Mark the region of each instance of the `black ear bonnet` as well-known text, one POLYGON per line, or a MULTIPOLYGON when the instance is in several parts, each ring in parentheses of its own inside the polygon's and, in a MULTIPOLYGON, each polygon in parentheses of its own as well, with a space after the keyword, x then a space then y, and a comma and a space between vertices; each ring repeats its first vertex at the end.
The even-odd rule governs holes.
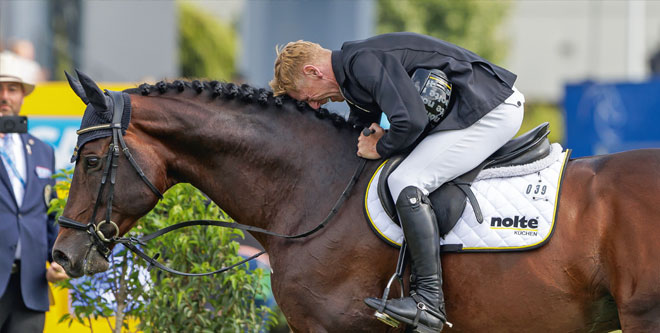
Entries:
MULTIPOLYGON (((99 125, 107 124, 111 123, 112 111, 114 104, 109 97, 106 96, 110 102, 110 110, 103 110, 99 113, 93 105, 88 105, 84 113, 81 123, 80 130, 99 125)), ((112 128, 103 128, 82 133, 78 135, 77 143, 70 162, 73 163, 77 161, 78 153, 87 142, 100 138, 112 136, 112 128)), ((122 134, 125 134, 129 124, 131 116, 131 107, 130 96, 126 93, 122 93, 123 100, 124 102, 121 123, 122 134)))
MULTIPOLYGON (((80 80, 80 82, 65 72, 67 78, 71 87, 78 96, 87 104, 78 133, 77 143, 71 159, 71 163, 76 162, 79 156, 78 153, 87 142, 100 138, 112 136, 112 128, 106 126, 112 123, 113 115, 115 111, 115 101, 109 96, 109 92, 103 93, 91 79, 83 73, 76 71, 80 80), (95 130, 94 127, 101 127, 95 130)), ((131 114, 131 103, 130 96, 122 91, 120 103, 123 102, 123 112, 121 118, 121 124, 122 134, 125 134, 130 122, 131 114)), ((116 96, 120 93, 111 92, 116 96)))

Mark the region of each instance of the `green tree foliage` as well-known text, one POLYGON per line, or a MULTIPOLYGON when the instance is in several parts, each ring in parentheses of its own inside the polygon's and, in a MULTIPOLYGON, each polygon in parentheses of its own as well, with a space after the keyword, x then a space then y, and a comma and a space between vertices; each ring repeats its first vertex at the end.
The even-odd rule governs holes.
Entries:
POLYGON ((52 38, 48 39, 51 41, 53 62, 52 67, 52 79, 57 80, 66 80, 64 73, 65 70, 69 71, 80 63, 80 51, 77 49, 80 44, 82 15, 81 0, 51 0, 46 3, 48 3, 49 21, 52 32, 52 38))
MULTIPOLYGON (((266 331, 270 323, 271 313, 265 306, 256 307, 254 300, 267 291, 261 282, 264 272, 260 269, 250 272, 245 264, 227 273, 202 277, 184 277, 161 272, 155 269, 150 272, 154 287, 148 292, 149 301, 141 317, 141 329, 147 332, 255 332, 266 331)), ((177 270, 195 273, 206 272, 236 263, 242 259, 236 255, 239 245, 233 239, 244 236, 240 230, 214 227, 191 227, 179 232, 168 233, 161 238, 150 242, 149 246, 152 257, 157 250, 167 265, 177 270)), ((169 190, 160 204, 140 221, 143 226, 142 232, 149 233, 169 225, 186 220, 199 219, 208 219, 232 221, 218 206, 208 200, 200 191, 189 185, 179 184, 169 190)))
POLYGON ((144 293, 145 281, 148 277, 144 268, 139 262, 140 258, 122 246, 120 251, 114 253, 109 258, 112 264, 107 272, 99 273, 100 277, 60 281, 57 286, 66 288, 70 290, 70 300, 73 305, 73 316, 67 313, 60 318, 59 322, 68 321, 69 327, 74 320, 88 327, 93 333, 91 319, 101 319, 106 321, 110 331, 116 333, 131 332, 128 323, 125 319, 129 317, 140 317, 145 306, 144 293), (109 319, 114 316, 114 322, 109 319))
MULTIPOLYGON (((264 272, 260 269, 250 271, 246 263, 225 273, 206 277, 185 277, 173 275, 154 269, 148 272, 146 263, 131 252, 124 249, 113 254, 109 271, 90 277, 61 282, 59 286, 69 288, 74 306, 73 315, 64 314, 59 322, 76 320, 91 329, 91 319, 107 318, 110 330, 117 332, 128 329, 125 319, 128 315, 136 317, 140 320, 139 329, 145 332, 261 332, 276 324, 275 315, 265 306, 255 306, 255 300, 264 296, 269 289, 262 283, 264 272), (115 316, 115 324, 108 320, 109 316, 115 316)), ((152 256, 158 251, 163 263, 177 270, 196 273, 209 271, 238 262, 243 259, 236 254, 239 246, 235 239, 244 235, 238 230, 215 227, 191 227, 181 231, 173 232, 149 242, 146 252, 152 256)), ((168 190, 159 204, 146 216, 139 221, 132 236, 149 233, 169 225, 186 220, 199 219, 231 220, 219 207, 211 202, 199 191, 188 184, 179 184, 168 190)), ((61 198, 51 200, 50 211, 60 216, 64 208, 71 181, 72 171, 63 171, 55 176, 61 179, 55 187, 61 198)))
POLYGON ((235 56, 237 45, 236 33, 231 26, 218 20, 214 17, 189 3, 179 2, 179 44, 180 70, 182 76, 193 78, 209 78, 226 81, 231 80, 235 69, 235 56))
POLYGON ((503 59, 506 48, 502 46, 503 41, 497 36, 497 28, 506 16, 510 6, 509 2, 497 1, 474 0, 378 0, 378 33, 401 31, 407 31, 425 34, 453 43, 472 51, 489 60, 496 63, 503 59))

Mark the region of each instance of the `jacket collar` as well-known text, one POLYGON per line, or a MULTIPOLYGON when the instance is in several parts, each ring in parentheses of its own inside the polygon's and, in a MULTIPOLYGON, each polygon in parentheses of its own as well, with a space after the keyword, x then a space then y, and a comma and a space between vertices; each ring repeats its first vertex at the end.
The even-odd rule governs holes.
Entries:
POLYGON ((336 80, 340 87, 343 86, 346 79, 342 61, 342 50, 334 50, 331 54, 331 61, 332 67, 336 80))

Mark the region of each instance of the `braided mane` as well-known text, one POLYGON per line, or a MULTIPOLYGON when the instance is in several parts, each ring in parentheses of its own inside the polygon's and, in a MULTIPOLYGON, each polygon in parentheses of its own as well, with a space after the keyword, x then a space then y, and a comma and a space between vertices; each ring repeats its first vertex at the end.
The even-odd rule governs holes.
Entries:
POLYGON ((146 96, 155 93, 163 94, 171 90, 175 90, 180 93, 189 90, 194 90, 199 96, 205 91, 210 93, 213 98, 219 98, 227 100, 236 99, 246 103, 257 103, 262 106, 274 105, 279 108, 286 103, 293 103, 300 112, 313 111, 318 118, 331 120, 336 127, 347 127, 355 129, 359 129, 363 125, 353 121, 348 121, 338 114, 330 112, 327 108, 312 109, 306 102, 295 100, 287 95, 281 96, 274 96, 272 91, 262 88, 256 88, 247 84, 236 85, 238 84, 216 81, 202 81, 198 80, 188 81, 176 80, 172 82, 161 81, 153 85, 143 83, 137 88, 127 89, 123 91, 130 94, 140 94, 146 96))

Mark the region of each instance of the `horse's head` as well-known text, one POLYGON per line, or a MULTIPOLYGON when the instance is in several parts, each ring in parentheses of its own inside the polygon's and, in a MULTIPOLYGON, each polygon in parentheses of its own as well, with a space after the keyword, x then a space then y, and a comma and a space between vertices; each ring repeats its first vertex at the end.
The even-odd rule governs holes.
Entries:
POLYGON ((166 179, 162 159, 154 148, 139 139, 137 135, 127 131, 130 118, 130 99, 127 94, 115 92, 104 94, 90 78, 79 72, 79 81, 67 75, 70 85, 76 93, 87 105, 73 159, 76 163, 68 199, 62 216, 59 221, 61 228, 53 250, 53 258, 73 277, 101 272, 107 270, 109 265, 107 255, 114 244, 112 240, 130 230, 137 220, 155 206, 166 179), (144 177, 139 176, 140 170, 144 170, 144 177), (129 156, 133 157, 135 163, 131 163, 129 156))

